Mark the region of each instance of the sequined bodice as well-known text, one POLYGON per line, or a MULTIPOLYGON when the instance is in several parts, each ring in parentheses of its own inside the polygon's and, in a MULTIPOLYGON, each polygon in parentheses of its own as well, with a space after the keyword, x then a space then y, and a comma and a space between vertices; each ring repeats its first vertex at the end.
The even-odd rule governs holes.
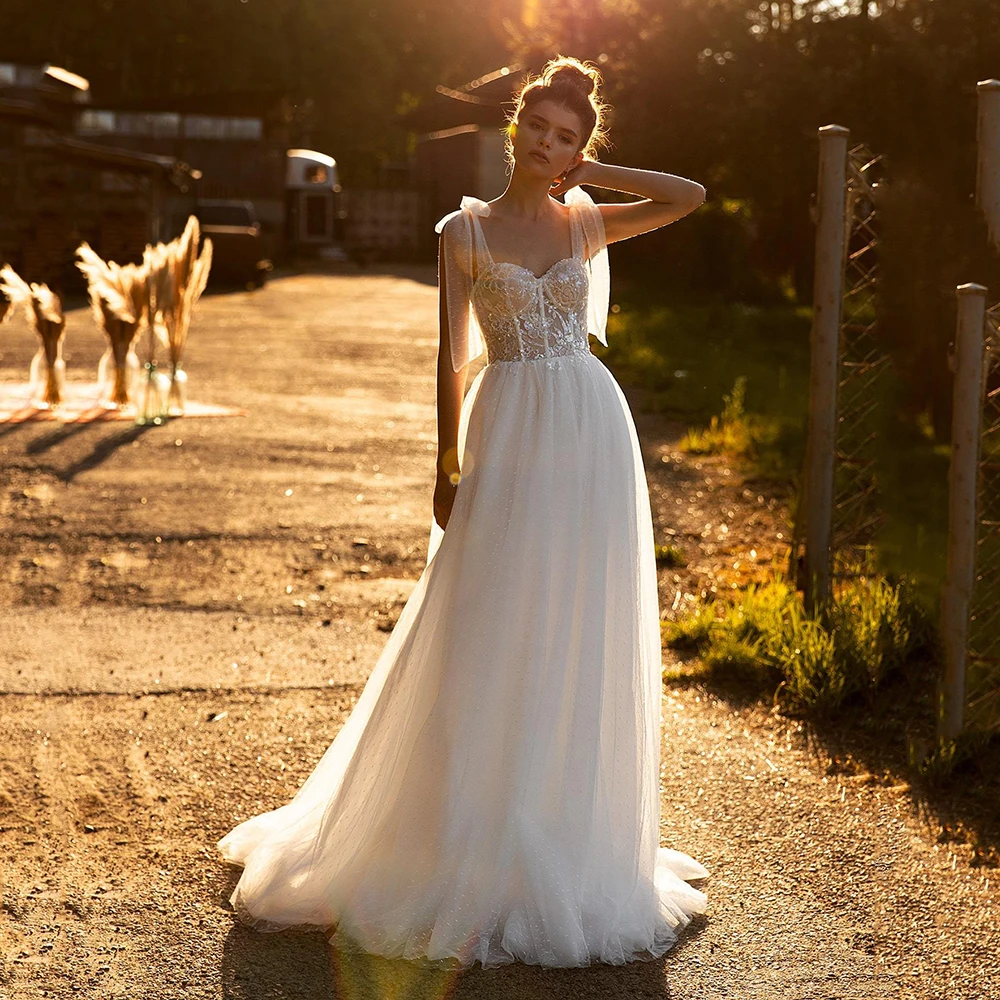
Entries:
POLYGON ((588 277, 582 254, 574 242, 574 255, 557 262, 539 277, 523 266, 509 262, 495 262, 490 255, 477 220, 477 276, 472 289, 472 301, 486 344, 490 363, 498 361, 511 362, 590 353, 587 328, 588 277))

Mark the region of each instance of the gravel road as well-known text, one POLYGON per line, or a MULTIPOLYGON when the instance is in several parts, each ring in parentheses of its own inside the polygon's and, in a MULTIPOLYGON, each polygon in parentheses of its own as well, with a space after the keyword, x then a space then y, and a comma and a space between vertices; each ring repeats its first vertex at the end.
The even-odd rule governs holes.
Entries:
MULTIPOLYGON (((238 874, 218 858, 213 844, 239 820, 288 800, 342 725, 424 564, 434 455, 433 371, 436 305, 433 269, 400 269, 385 273, 281 276, 260 292, 208 296, 200 304, 189 348, 190 396, 201 401, 247 407, 247 417, 175 420, 162 427, 136 428, 127 423, 0 425, 0 879, 0 997, 253 998, 786 998, 937 998, 979 1000, 1000 996, 1000 871, 974 864, 970 845, 943 840, 899 774, 846 756, 837 742, 699 675, 668 652, 663 714, 662 843, 691 853, 709 868, 709 912, 693 921, 676 947, 657 963, 547 971, 518 965, 455 975, 330 952, 321 934, 258 935, 235 924, 225 902, 238 874)), ((628 386, 643 443, 659 543, 677 543, 690 557, 685 569, 661 569, 661 604, 670 615, 700 592, 740 583, 749 567, 783 557, 787 512, 781 490, 751 482, 720 459, 695 460, 676 451, 681 428, 643 410, 628 386)), ((103 347, 86 309, 69 316, 66 350, 70 378, 91 380, 103 347)), ((0 335, 0 380, 22 381, 35 344, 20 319, 0 335)))

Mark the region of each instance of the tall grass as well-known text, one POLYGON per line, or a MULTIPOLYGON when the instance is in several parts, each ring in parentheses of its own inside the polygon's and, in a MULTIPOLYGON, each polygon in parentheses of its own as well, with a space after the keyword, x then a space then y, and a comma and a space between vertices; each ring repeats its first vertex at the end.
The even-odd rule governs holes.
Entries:
POLYGON ((883 578, 862 577, 839 586, 829 606, 816 618, 807 613, 797 591, 780 577, 767 583, 751 585, 735 597, 699 603, 677 621, 662 623, 664 641, 670 647, 697 651, 710 673, 738 676, 769 692, 788 712, 822 714, 837 710, 854 697, 871 703, 878 689, 908 661, 933 649, 936 641, 930 617, 907 580, 892 584, 883 578))
MULTIPOLYGON (((742 459, 754 476, 798 487, 804 454, 808 404, 810 308, 791 305, 750 306, 733 302, 666 306, 626 295, 609 318, 609 348, 601 356, 627 382, 644 390, 643 406, 688 424, 680 446, 693 453, 720 452, 742 459)), ((875 543, 876 568, 885 575, 908 577, 928 608, 936 606, 945 562, 948 446, 935 441, 928 419, 907 416, 900 381, 889 372, 879 387, 876 480, 885 520, 875 543)))
POLYGON ((679 443, 680 450, 693 454, 725 454, 755 460, 759 465, 766 462, 772 473, 783 464, 781 455, 768 454, 780 436, 780 425, 778 421, 747 413, 745 404, 747 380, 746 375, 738 375, 735 380, 732 391, 723 395, 722 415, 712 415, 707 428, 694 427, 689 429, 679 443))

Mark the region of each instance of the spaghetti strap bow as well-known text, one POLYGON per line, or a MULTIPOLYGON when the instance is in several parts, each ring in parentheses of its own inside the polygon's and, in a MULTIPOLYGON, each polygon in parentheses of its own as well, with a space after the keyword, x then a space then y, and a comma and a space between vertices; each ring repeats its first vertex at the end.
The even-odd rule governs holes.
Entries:
POLYGON ((610 275, 605 230, 600 209, 590 196, 581 187, 577 186, 566 192, 565 202, 575 214, 577 224, 581 227, 587 260, 586 265, 589 281, 587 331, 592 334, 606 347, 607 343, 607 319, 610 295, 610 275))
POLYGON ((484 352, 485 345, 479 323, 471 303, 472 288, 475 278, 475 245, 471 215, 489 215, 489 206, 478 198, 463 196, 460 209, 449 213, 437 222, 434 229, 440 236, 438 263, 438 282, 444 308, 452 369, 457 373, 484 352))
POLYGON ((435 231, 440 234, 443 230, 446 223, 454 217, 459 215, 464 211, 469 211, 480 217, 488 217, 491 211, 488 203, 473 196, 465 195, 461 197, 460 208, 442 217, 435 225, 435 231))

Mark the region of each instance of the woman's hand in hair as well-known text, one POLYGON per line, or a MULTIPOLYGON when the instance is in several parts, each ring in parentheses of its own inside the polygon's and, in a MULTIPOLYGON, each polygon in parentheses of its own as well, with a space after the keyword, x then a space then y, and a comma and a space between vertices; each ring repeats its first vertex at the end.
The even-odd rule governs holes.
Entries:
POLYGON ((571 166, 565 173, 554 182, 554 186, 550 190, 550 195, 555 196, 562 195, 575 186, 589 183, 590 174, 597 161, 582 156, 575 166, 571 166))

